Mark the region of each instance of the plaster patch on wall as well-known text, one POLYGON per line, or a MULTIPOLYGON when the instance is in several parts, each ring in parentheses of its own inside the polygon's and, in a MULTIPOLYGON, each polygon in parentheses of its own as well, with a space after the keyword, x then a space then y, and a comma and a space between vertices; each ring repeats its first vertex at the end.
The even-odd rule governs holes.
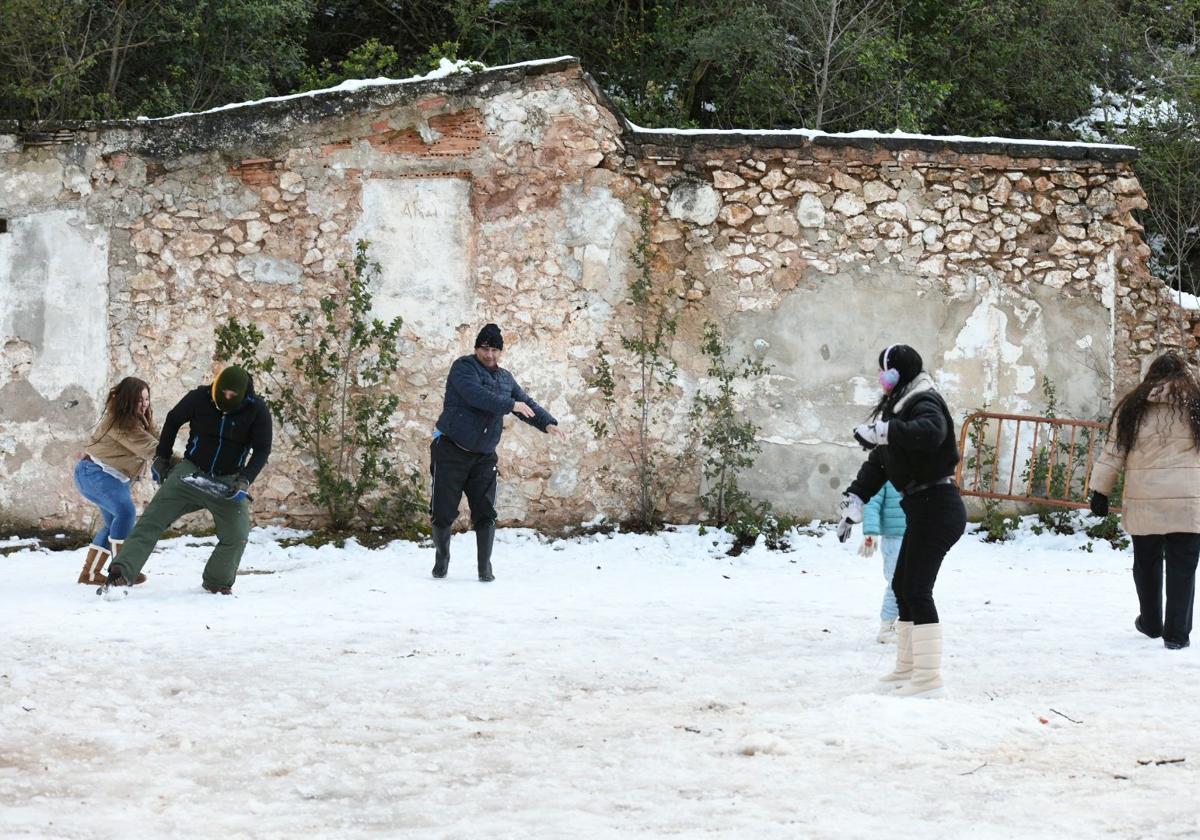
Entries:
POLYGON ((594 325, 602 324, 613 306, 623 299, 625 293, 624 272, 627 266, 628 232, 632 222, 625 206, 608 187, 593 187, 589 189, 573 184, 563 187, 559 204, 564 220, 562 227, 555 235, 555 241, 566 254, 564 273, 578 280, 584 289, 599 293, 607 307, 590 308, 589 314, 594 325))
POLYGON ((427 337, 436 337, 448 343, 457 341, 457 325, 475 322, 474 285, 471 279, 471 233, 473 221, 470 205, 471 183, 464 178, 374 179, 363 185, 362 214, 350 238, 370 241, 370 258, 382 267, 378 287, 374 290, 373 315, 387 321, 399 315, 407 327, 427 337))
POLYGON ((853 377, 849 383, 853 390, 852 402, 856 405, 871 406, 875 405, 881 397, 880 387, 877 381, 872 381, 862 377, 853 377))
POLYGON ((301 278, 301 267, 294 262, 271 257, 264 254, 254 254, 241 258, 237 264, 237 272, 242 279, 264 283, 285 285, 298 283, 301 278))
POLYGON ((15 341, 29 345, 31 356, 27 380, 44 399, 55 399, 71 386, 78 386, 97 401, 105 388, 108 375, 108 255, 109 235, 106 228, 85 223, 78 211, 56 210, 13 219, 9 236, 12 241, 0 255, 0 345, 5 346, 15 341))
POLYGON ((47 159, 27 162, 18 167, 8 168, 0 167, 0 200, 7 212, 20 208, 30 208, 44 206, 54 201, 63 188, 64 165, 56 159, 47 159))
POLYGON ((994 403, 1001 395, 1001 377, 1007 373, 1011 377, 1007 387, 1003 389, 1004 398, 1011 399, 1030 392, 1036 384, 1036 372, 1033 366, 1017 364, 1025 353, 1022 346, 1008 339, 1009 315, 999 306, 1000 290, 997 285, 990 285, 955 337, 953 348, 943 355, 945 365, 951 369, 966 363, 981 367, 984 374, 981 378, 982 393, 977 392, 980 403, 994 403))

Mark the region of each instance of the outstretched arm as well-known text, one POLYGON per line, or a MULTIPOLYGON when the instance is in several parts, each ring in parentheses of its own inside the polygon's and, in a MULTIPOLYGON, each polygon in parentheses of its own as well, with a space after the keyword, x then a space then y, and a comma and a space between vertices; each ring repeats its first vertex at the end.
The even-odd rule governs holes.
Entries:
POLYGON ((518 412, 513 412, 523 421, 543 432, 548 432, 550 426, 557 426, 558 421, 547 411, 526 394, 519 384, 514 381, 512 396, 516 403, 522 403, 530 409, 531 415, 527 416, 518 412))

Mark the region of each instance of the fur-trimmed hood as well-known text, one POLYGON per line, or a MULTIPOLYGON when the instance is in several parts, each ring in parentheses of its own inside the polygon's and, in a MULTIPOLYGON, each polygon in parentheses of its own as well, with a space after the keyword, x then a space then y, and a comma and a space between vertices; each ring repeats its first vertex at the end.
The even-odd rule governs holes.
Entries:
POLYGON ((901 394, 891 407, 891 411, 895 414, 899 414, 906 403, 913 397, 921 392, 934 390, 936 386, 928 372, 922 371, 909 383, 903 389, 901 394))

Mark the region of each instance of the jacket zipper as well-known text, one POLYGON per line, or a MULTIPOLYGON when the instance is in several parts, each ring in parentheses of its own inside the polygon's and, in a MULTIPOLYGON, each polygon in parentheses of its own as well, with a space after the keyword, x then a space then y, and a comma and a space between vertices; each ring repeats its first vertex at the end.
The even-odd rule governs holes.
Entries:
POLYGON ((223 433, 226 420, 228 415, 223 414, 219 430, 219 437, 217 449, 210 467, 210 474, 216 475, 215 469, 223 443, 223 433))

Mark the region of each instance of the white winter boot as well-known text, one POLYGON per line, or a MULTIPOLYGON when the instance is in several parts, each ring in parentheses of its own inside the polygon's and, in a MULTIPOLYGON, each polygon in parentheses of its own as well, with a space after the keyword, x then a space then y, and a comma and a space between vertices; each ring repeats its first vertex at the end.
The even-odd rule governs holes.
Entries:
POLYGON ((913 669, 911 679, 894 693, 898 696, 921 697, 938 697, 942 695, 944 686, 940 672, 943 647, 943 635, 940 623, 915 625, 911 632, 912 656, 913 669))
POLYGON ((880 678, 880 682, 892 688, 898 688, 905 684, 912 677, 913 665, 912 631, 914 626, 912 622, 897 620, 895 624, 897 655, 894 671, 880 678))
POLYGON ((895 643, 897 639, 894 620, 881 622, 879 633, 877 634, 876 641, 881 644, 895 643))

